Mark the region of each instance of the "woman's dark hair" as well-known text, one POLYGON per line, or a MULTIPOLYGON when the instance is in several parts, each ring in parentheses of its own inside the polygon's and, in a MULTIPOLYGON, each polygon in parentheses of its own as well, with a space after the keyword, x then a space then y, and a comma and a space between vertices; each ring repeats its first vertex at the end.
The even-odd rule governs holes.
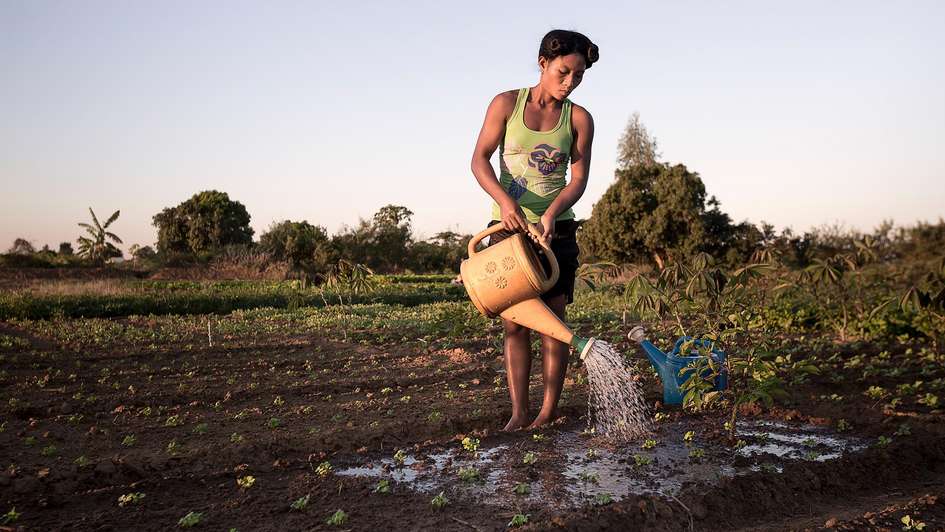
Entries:
POLYGON ((557 57, 577 53, 581 54, 585 58, 586 68, 590 68, 599 58, 599 48, 584 35, 577 32, 566 30, 552 30, 545 35, 541 42, 539 52, 539 57, 545 57, 549 62, 557 57))

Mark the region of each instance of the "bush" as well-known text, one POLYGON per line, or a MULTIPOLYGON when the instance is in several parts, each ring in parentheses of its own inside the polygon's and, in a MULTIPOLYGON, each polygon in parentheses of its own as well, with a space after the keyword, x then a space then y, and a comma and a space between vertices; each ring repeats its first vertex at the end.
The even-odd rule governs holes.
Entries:
POLYGON ((213 190, 198 193, 176 207, 167 208, 153 217, 153 224, 158 230, 158 238, 157 247, 160 252, 186 252, 197 254, 213 252, 229 244, 252 244, 253 230, 249 227, 250 216, 242 203, 230 200, 226 193, 213 190))

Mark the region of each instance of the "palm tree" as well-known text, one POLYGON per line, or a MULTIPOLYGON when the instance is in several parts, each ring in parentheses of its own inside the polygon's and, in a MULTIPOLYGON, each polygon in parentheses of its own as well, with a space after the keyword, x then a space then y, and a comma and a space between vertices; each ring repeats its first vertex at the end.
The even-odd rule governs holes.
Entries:
POLYGON ((116 210, 107 220, 104 225, 100 224, 94 212, 90 206, 89 210, 95 226, 85 223, 79 223, 79 227, 84 227, 91 237, 80 236, 77 240, 79 247, 79 255, 86 258, 95 263, 100 264, 111 257, 121 256, 122 254, 111 242, 106 241, 110 239, 118 244, 122 244, 122 240, 116 235, 106 230, 119 216, 120 211, 116 210))

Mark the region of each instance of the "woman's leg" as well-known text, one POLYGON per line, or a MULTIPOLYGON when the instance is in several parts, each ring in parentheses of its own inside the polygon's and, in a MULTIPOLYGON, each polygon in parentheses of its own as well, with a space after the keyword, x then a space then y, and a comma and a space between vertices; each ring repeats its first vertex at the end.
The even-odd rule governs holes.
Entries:
MULTIPOLYGON (((551 422, 557 415, 557 406, 563 387, 568 361, 569 345, 546 335, 541 335, 542 368, 544 392, 542 408, 535 420, 528 427, 535 428, 551 422)), ((545 301, 549 308, 563 321, 565 320, 566 295, 562 294, 545 301)))
POLYGON ((528 424, 529 414, 529 402, 528 398, 531 363, 530 336, 530 330, 513 322, 503 319, 505 334, 504 348, 505 352, 505 361, 510 397, 512 405, 512 414, 511 418, 503 430, 509 431, 521 428, 528 424))

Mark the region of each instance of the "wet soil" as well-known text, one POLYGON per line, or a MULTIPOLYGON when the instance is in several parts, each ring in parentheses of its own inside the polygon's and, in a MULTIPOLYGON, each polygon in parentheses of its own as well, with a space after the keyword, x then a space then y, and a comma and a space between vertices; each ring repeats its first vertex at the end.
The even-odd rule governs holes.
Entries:
MULTIPOLYGON (((909 418, 911 433, 877 446, 877 437, 893 433, 903 418, 886 415, 853 384, 814 379, 793 388, 789 403, 780 407, 747 413, 739 438, 745 443, 733 450, 716 416, 693 416, 662 407, 667 418, 656 425, 653 449, 642 449, 643 441, 615 448, 595 435, 583 434, 587 386, 575 381, 583 370, 571 370, 559 422, 538 432, 499 433, 509 413, 501 359, 493 347, 473 342, 456 349, 431 349, 415 345, 374 346, 333 341, 311 334, 259 336, 252 344, 233 337, 212 347, 170 343, 157 346, 119 345, 80 349, 18 331, 32 346, 6 349, 2 354, 0 421, 0 515, 15 507, 20 517, 4 526, 29 530, 168 530, 190 511, 203 513, 202 528, 252 530, 393 529, 502 530, 516 514, 529 515, 527 527, 542 529, 636 529, 657 530, 800 529, 830 526, 844 530, 890 527, 907 512, 927 523, 926 531, 945 527, 941 501, 945 459, 940 416, 924 411, 909 418), (325 522, 339 508, 349 516, 340 527, 325 522), (460 443, 465 437, 479 439, 478 457, 460 443), (461 468, 475 467, 480 480, 461 480, 461 468), (144 493, 138 502, 119 505, 119 496, 144 493), (840 434, 834 429, 838 418, 847 420, 853 429, 840 434), (846 393, 844 402, 820 400, 829 393, 846 393), (438 509, 430 503, 441 491, 448 504, 438 509), (307 506, 295 509, 289 505, 307 495, 307 506), (389 481, 389 494, 376 489, 383 478, 389 481), (238 479, 255 478, 251 487, 239 486, 238 479), (520 483, 529 487, 526 495, 513 492, 520 483), (403 465, 393 458, 400 449, 403 465)), ((540 394, 540 362, 533 370, 532 400, 537 411, 540 394)), ((659 401, 657 382, 645 382, 649 403, 659 401)))

